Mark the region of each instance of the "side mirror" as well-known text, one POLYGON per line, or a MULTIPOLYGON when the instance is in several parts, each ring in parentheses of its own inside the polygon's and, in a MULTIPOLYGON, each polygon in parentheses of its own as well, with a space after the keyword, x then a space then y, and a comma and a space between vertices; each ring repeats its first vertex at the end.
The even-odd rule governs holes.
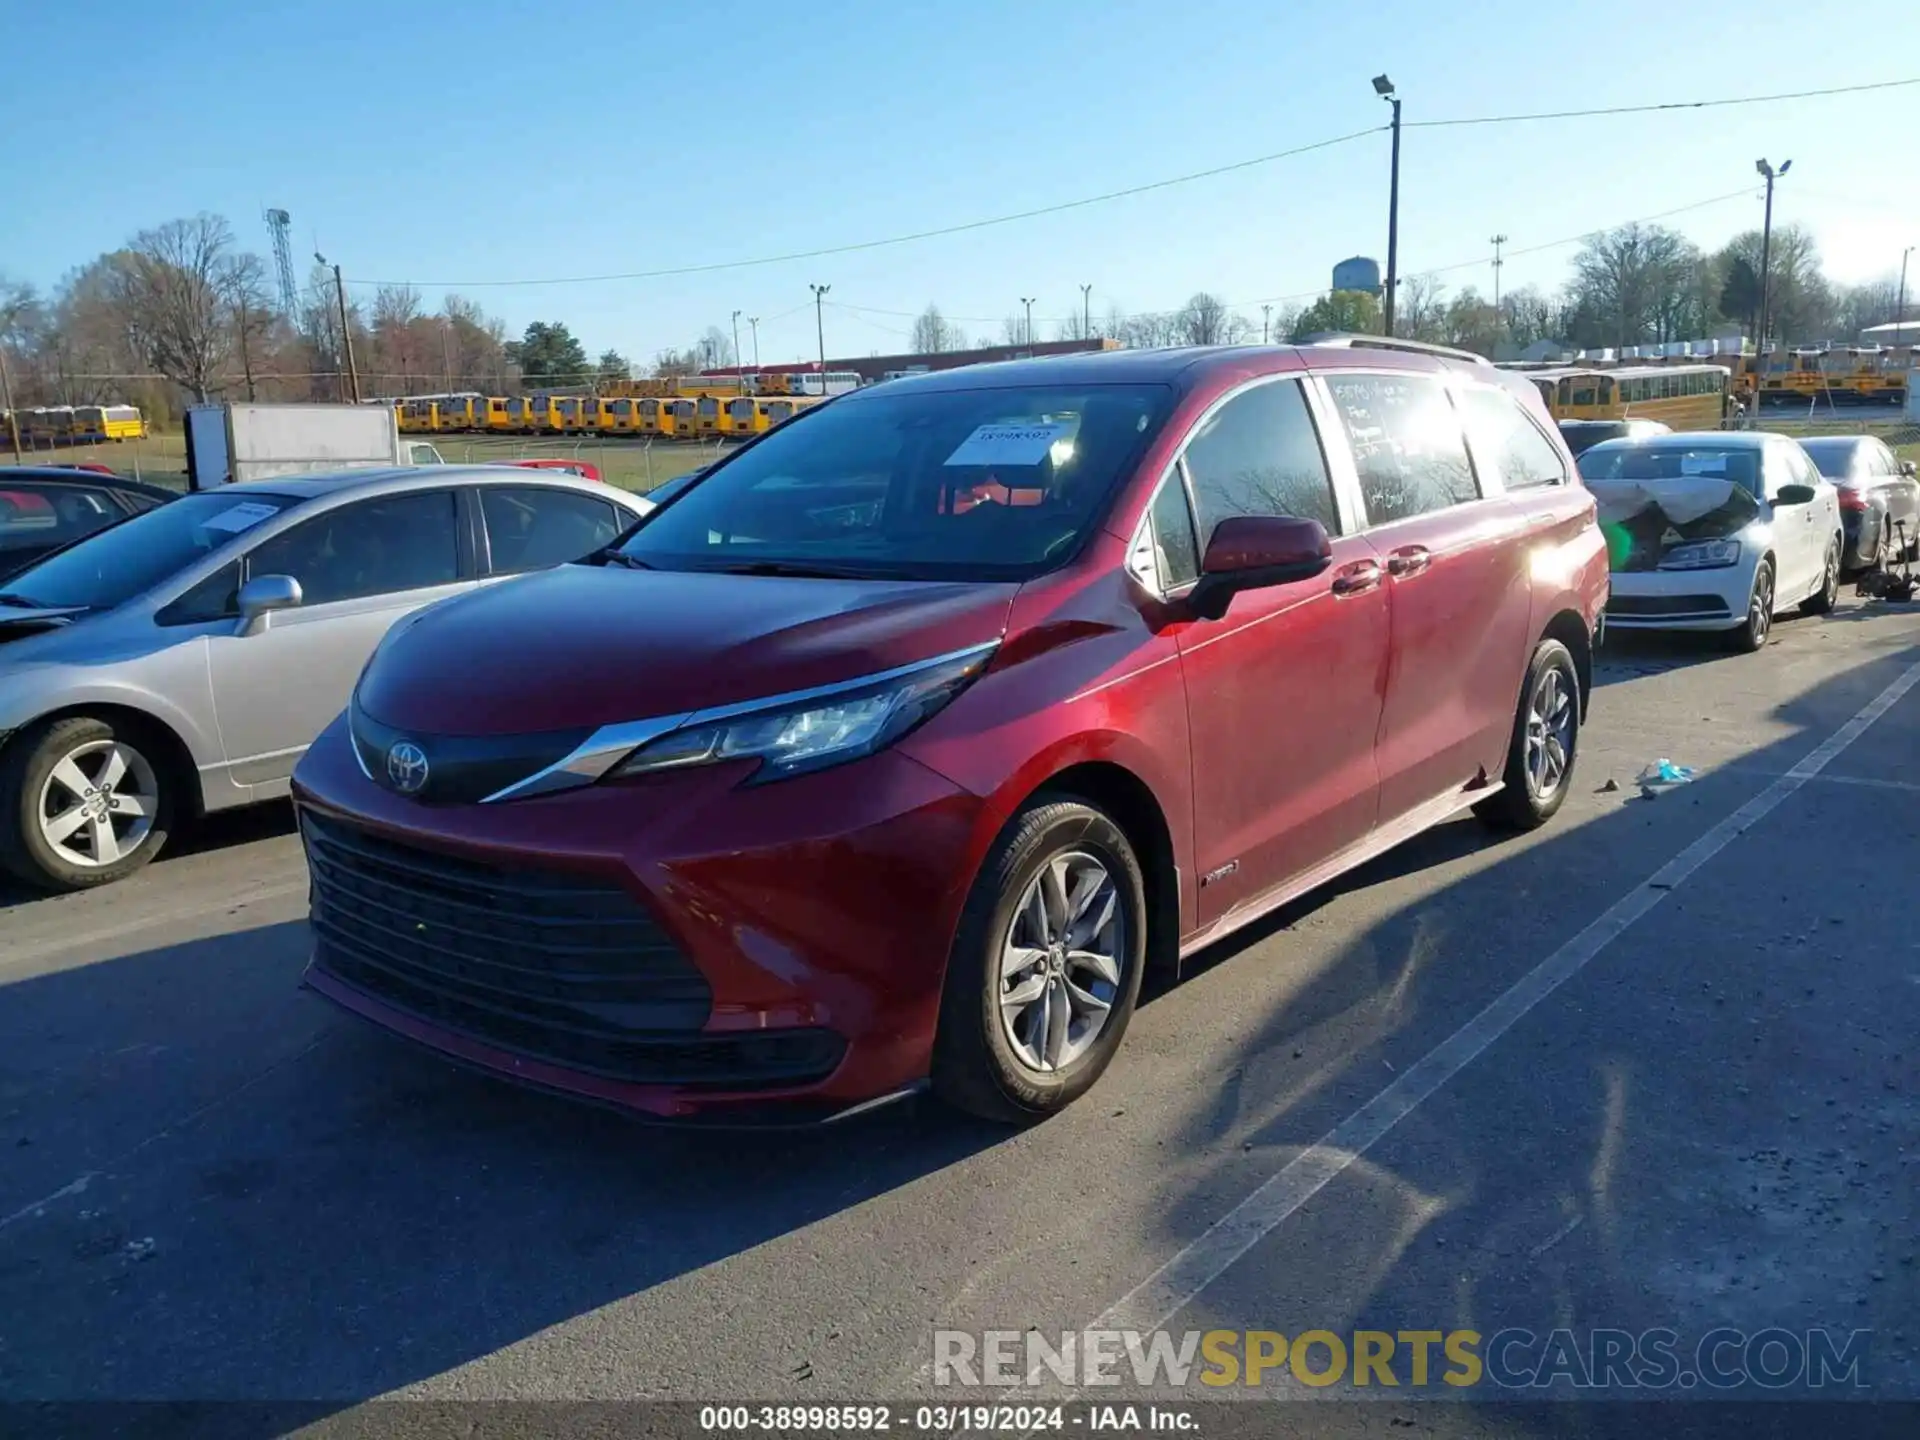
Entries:
POLYGON ((237 602, 241 618, 237 634, 247 636, 264 632, 269 626, 271 613, 299 607, 304 599, 298 579, 286 575, 270 574, 252 577, 238 591, 237 602))
POLYGON ((1270 516, 1240 516, 1220 520, 1208 542, 1198 581, 1188 600, 1191 608, 1201 618, 1216 620, 1224 616, 1234 594, 1312 579, 1328 568, 1332 560, 1331 540, 1320 522, 1310 519, 1270 516))
POLYGON ((1902 475, 1910 478, 1920 474, 1920 466, 1917 466, 1915 461, 1909 460, 1902 460, 1899 467, 1902 475))
POLYGON ((1805 505, 1811 503, 1816 497, 1816 490, 1810 486, 1798 484, 1789 484, 1781 487, 1772 503, 1777 507, 1805 505))

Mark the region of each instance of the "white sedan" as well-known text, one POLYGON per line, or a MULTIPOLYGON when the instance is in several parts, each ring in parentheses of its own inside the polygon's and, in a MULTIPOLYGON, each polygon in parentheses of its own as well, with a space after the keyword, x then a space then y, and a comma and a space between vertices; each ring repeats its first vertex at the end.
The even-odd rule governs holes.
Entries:
POLYGON ((1606 441, 1583 452, 1577 462, 1580 475, 1595 495, 1610 548, 1612 591, 1606 613, 1609 628, 1724 631, 1739 650, 1758 650, 1769 637, 1774 616, 1797 606, 1815 614, 1831 609, 1839 592, 1843 538, 1837 491, 1796 442, 1784 436, 1753 432, 1702 432, 1606 441))

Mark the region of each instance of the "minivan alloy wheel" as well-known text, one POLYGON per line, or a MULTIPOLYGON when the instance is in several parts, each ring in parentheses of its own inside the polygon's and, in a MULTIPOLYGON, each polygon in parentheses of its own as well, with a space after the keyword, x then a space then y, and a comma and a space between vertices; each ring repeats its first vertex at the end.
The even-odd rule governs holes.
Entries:
POLYGON ((1082 851, 1069 851, 1050 858, 1033 879, 1015 909, 1002 947, 998 1001, 1003 1032, 1014 1054, 1031 1069, 1045 1073, 1059 1071, 1085 1053, 1103 1032, 1120 989, 1126 947, 1125 924, 1114 879, 1100 859, 1082 851))
POLYGON ((1575 700, 1562 671, 1554 666, 1541 670, 1531 694, 1526 724, 1526 765, 1529 786, 1537 799, 1546 800, 1555 794, 1565 779, 1574 742, 1575 700))
POLYGON ((145 842, 159 808, 159 783, 151 763, 137 750, 122 741, 102 739, 79 744, 53 766, 42 786, 34 810, 43 842, 65 862, 84 869, 111 866, 145 842))

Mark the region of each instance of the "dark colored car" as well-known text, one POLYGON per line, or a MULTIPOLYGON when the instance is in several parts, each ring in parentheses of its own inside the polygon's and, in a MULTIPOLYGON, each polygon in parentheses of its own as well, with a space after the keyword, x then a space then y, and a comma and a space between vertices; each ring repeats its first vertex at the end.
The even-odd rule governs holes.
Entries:
POLYGON ((1900 556, 1903 536, 1906 555, 1920 556, 1920 480, 1915 479, 1915 463, 1901 460, 1880 440, 1871 436, 1812 436, 1799 442, 1823 475, 1837 486, 1845 543, 1844 564, 1847 569, 1865 568, 1900 556))
POLYGON ((1564 419, 1558 422, 1561 435, 1571 452, 1576 458, 1594 445, 1613 439, 1640 439, 1671 432, 1670 427, 1659 420, 1628 419, 1564 419))
POLYGON ((176 498, 173 491, 85 469, 49 466, 0 468, 0 580, 19 571, 52 551, 110 525, 176 498))
POLYGON ((367 666, 350 706, 298 766, 294 789, 313 882, 311 987, 371 1021, 501 1076, 661 1117, 832 1116, 923 1086, 977 1114, 1026 1121, 1064 1106, 1094 1082, 1119 1046, 1147 966, 1164 968, 1442 819, 1469 808, 1501 827, 1543 824, 1568 794, 1609 572, 1594 505, 1532 386, 1487 364, 1352 338, 1297 347, 1120 352, 949 370, 863 389, 748 443, 596 558, 443 604, 395 627, 367 666))

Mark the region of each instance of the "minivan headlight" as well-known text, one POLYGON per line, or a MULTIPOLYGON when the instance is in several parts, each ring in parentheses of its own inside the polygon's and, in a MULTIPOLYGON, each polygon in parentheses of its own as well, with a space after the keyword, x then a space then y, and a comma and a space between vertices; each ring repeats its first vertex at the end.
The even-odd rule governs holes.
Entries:
POLYGON ((756 783, 795 775, 864 757, 890 745, 943 708, 985 669, 995 647, 987 646, 812 694, 806 699, 739 707, 705 717, 693 715, 686 724, 638 747, 608 771, 608 778, 628 777, 745 759, 762 762, 751 778, 756 783))
POLYGON ((1738 563, 1741 557, 1741 546, 1737 540, 1711 540, 1678 544, 1665 551, 1661 558, 1659 568, 1663 570, 1686 570, 1729 567, 1738 563))

